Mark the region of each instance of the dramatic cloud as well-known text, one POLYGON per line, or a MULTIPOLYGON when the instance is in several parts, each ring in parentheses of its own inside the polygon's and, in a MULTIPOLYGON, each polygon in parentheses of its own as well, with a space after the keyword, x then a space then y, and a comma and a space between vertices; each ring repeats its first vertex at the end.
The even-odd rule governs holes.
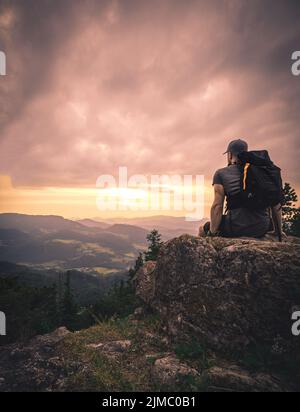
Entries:
POLYGON ((209 182, 215 169, 222 166, 225 160, 221 155, 231 138, 242 137, 248 140, 252 148, 267 148, 276 162, 283 167, 285 179, 300 187, 299 151, 300 78, 291 74, 291 52, 300 49, 300 1, 242 0, 214 1, 180 0, 102 0, 46 0, 0 1, 0 50, 6 51, 8 76, 0 78, 0 174, 11 176, 13 184, 30 186, 93 187, 99 174, 116 174, 118 166, 128 166, 130 173, 159 173, 204 174, 209 182))

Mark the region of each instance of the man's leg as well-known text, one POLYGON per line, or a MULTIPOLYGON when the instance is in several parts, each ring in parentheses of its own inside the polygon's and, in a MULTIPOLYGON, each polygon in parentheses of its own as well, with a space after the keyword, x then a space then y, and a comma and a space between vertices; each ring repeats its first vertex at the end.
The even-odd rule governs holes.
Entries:
MULTIPOLYGON (((219 236, 222 237, 230 237, 230 235, 226 229, 226 215, 224 215, 223 214, 222 219, 219 229, 219 236)), ((206 237, 210 231, 211 224, 210 222, 206 222, 204 225, 199 227, 198 237, 206 237)))

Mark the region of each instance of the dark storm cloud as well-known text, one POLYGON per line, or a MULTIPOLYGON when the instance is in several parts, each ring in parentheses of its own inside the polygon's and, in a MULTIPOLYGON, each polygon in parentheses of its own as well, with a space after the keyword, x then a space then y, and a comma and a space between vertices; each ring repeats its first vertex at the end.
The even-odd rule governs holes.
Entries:
POLYGON ((99 173, 115 173, 118 166, 129 165, 131 173, 202 173, 209 177, 224 160, 220 155, 230 138, 240 136, 248 139, 252 147, 268 147, 276 161, 284 167, 286 178, 300 185, 300 177, 298 169, 299 149, 298 117, 300 102, 300 79, 291 75, 291 53, 300 48, 300 3, 296 1, 258 1, 136 0, 105 1, 55 0, 0 1, 0 48, 7 52, 9 76, 0 79, 1 129, 0 143, 1 173, 11 175, 16 184, 37 185, 92 185, 99 173))

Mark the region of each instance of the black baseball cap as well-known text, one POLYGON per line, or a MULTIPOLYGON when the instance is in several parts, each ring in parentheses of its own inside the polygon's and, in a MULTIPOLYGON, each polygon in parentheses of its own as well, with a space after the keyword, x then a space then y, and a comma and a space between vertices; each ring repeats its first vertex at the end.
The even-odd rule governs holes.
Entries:
POLYGON ((234 155, 237 155, 245 151, 248 151, 248 144, 244 140, 238 139, 229 143, 227 150, 224 154, 224 155, 230 152, 231 153, 234 155))

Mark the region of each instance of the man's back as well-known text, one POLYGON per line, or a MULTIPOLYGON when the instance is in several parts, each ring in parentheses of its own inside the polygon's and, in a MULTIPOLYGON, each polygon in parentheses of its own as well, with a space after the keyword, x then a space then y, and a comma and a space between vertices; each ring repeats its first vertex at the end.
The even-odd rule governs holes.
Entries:
MULTIPOLYGON (((243 208, 230 210, 224 221, 224 227, 225 235, 235 237, 247 236, 252 237, 261 237, 265 235, 270 227, 270 218, 268 210, 255 210, 255 211, 243 208)), ((241 182, 241 174, 238 165, 234 164, 217 171, 214 175, 213 184, 219 184, 223 186, 226 197, 230 197, 239 193, 241 182)))

